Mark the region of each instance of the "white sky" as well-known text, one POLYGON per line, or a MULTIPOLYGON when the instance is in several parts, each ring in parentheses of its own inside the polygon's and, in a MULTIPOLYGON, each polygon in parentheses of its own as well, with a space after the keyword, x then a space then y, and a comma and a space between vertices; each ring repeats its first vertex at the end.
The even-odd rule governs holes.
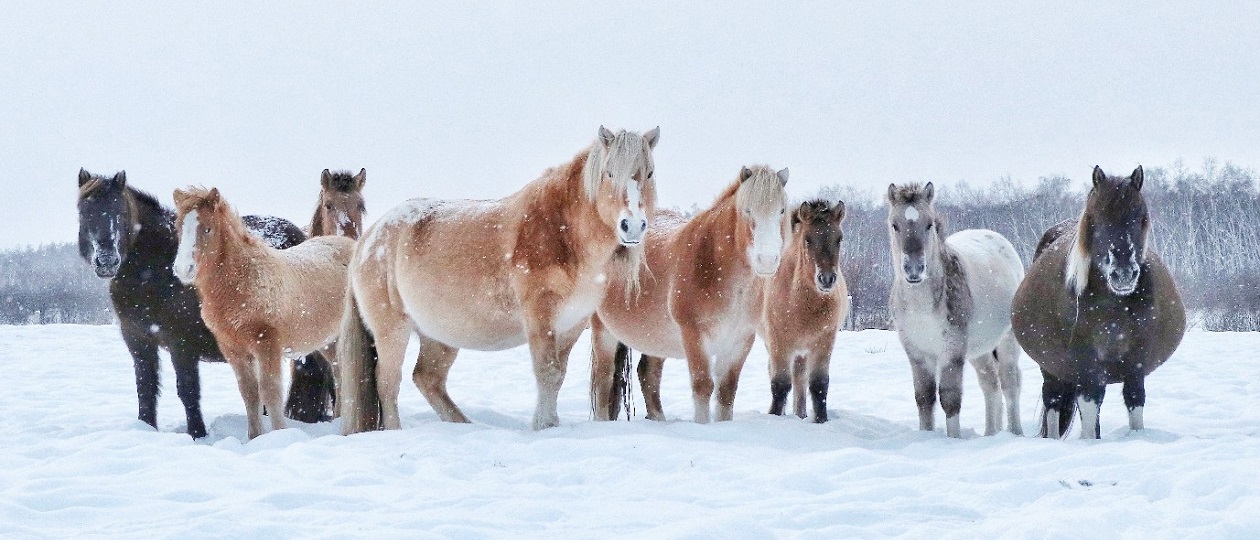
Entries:
POLYGON ((656 152, 660 202, 671 207, 705 203, 747 163, 791 167, 790 193, 802 197, 834 182, 874 189, 893 181, 921 180, 986 182, 1007 175, 1026 180, 1056 173, 1084 179, 1094 164, 1119 171, 1212 157, 1260 167, 1260 3, 1055 3, 1054 7, 972 2, 771 3, 717 2, 514 4, 483 2, 404 3, 240 2, 96 4, 5 1, 0 7, 0 237, 0 247, 73 239, 78 226, 74 206, 75 176, 80 165, 98 173, 126 169, 131 183, 168 201, 173 188, 195 183, 218 187, 244 213, 272 213, 304 225, 314 207, 320 169, 367 167, 369 220, 410 196, 492 198, 509 193, 593 141, 598 125, 642 131, 660 124, 663 136, 656 152))

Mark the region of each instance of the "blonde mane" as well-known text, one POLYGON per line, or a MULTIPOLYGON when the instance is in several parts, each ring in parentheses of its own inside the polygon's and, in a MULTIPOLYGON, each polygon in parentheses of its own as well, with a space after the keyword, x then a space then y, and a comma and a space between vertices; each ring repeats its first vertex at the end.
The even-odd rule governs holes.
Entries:
POLYGON ((1091 258, 1084 243, 1087 232, 1087 221, 1089 217, 1087 213, 1082 213, 1078 221, 1071 247, 1066 259, 1065 282, 1065 287, 1076 296, 1082 295, 1088 285, 1091 258))
POLYGON ((786 203, 783 188, 783 183, 775 170, 767 165, 756 165, 747 168, 749 176, 744 180, 735 183, 720 195, 719 199, 727 197, 734 191, 736 208, 751 208, 755 211, 767 208, 783 207, 786 203))
MULTIPOLYGON (((594 142, 588 151, 582 173, 583 185, 587 196, 592 200, 596 198, 601 181, 605 179, 603 172, 609 169, 625 170, 644 169, 651 170, 653 166, 652 149, 649 143, 642 135, 624 130, 620 130, 614 136, 611 142, 606 145, 599 141, 594 142)), ((629 176, 614 179, 615 187, 621 190, 625 189, 629 176)))

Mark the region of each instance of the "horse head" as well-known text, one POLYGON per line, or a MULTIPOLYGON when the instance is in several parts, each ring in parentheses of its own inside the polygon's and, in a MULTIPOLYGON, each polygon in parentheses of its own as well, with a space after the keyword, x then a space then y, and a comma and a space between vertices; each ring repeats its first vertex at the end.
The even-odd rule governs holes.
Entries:
POLYGON ((1084 290, 1090 268, 1097 268, 1105 280, 1107 287, 1112 293, 1123 296, 1131 294, 1136 290, 1145 258, 1150 225, 1149 213, 1141 192, 1144 174, 1140 166, 1128 177, 1108 176, 1097 165, 1093 172, 1093 185, 1087 197, 1085 208, 1078 226, 1077 242, 1069 259, 1068 277, 1080 291, 1084 290), (1078 279, 1081 272, 1086 272, 1084 279, 1078 279))
POLYGON ((740 172, 739 183, 735 193, 735 206, 741 226, 736 227, 736 242, 743 247, 749 264, 756 273, 762 276, 772 276, 778 269, 786 243, 786 237, 790 228, 786 208, 787 195, 784 188, 789 176, 788 168, 777 171, 768 166, 759 165, 751 167, 743 167, 740 172))
POLYGON ((178 247, 173 268, 174 273, 184 284, 192 284, 197 276, 199 267, 202 262, 217 257, 224 249, 225 237, 222 231, 215 230, 227 226, 225 215, 231 211, 216 188, 189 187, 185 189, 176 189, 173 194, 176 210, 176 229, 179 235, 178 247))
POLYGON ((890 183, 886 199, 889 206, 888 222, 890 233, 891 252, 896 270, 908 284, 916 284, 923 281, 928 272, 927 261, 938 258, 944 238, 940 219, 933 206, 934 186, 930 181, 924 186, 914 183, 898 186, 890 183))
POLYGON ((366 179, 366 169, 361 169, 358 174, 353 175, 348 171, 331 172, 327 168, 321 172, 321 191, 318 204, 311 225, 310 236, 335 235, 357 239, 362 229, 362 222, 365 206, 362 192, 366 179))
POLYGON ((832 206, 827 200, 815 200, 802 203, 792 216, 792 233, 798 236, 797 244, 801 246, 806 257, 813 263, 815 284, 821 293, 829 293, 835 286, 838 280, 840 249, 843 234, 841 226, 845 216, 845 206, 842 200, 832 206))
POLYGON ((127 255, 136 222, 136 211, 126 191, 126 175, 123 170, 110 177, 92 174, 81 168, 78 175, 79 247, 81 257, 92 265, 97 276, 106 279, 115 277, 127 255))
POLYGON ((642 135, 624 130, 615 133, 601 126, 598 135, 598 140, 587 160, 584 175, 586 193, 594 202, 601 220, 615 230, 619 243, 623 246, 638 246, 643 242, 651 217, 655 213, 656 193, 652 152, 659 139, 659 128, 655 128, 642 135))

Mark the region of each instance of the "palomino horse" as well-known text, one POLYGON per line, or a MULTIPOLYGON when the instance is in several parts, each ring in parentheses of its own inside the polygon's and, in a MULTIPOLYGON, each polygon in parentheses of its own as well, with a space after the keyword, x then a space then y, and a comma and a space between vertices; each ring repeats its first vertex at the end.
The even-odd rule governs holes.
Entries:
MULTIPOLYGON (((177 393, 184 406, 187 422, 187 433, 196 438, 205 437, 206 431, 200 407, 200 389, 198 361, 224 361, 214 337, 200 317, 200 301, 195 290, 179 282, 172 272, 178 241, 174 227, 175 215, 150 195, 127 185, 125 171, 109 176, 92 175, 82 168, 78 175, 79 246, 81 255, 94 269, 97 276, 110 280, 110 295, 124 341, 133 359, 140 420, 157 427, 156 409, 159 390, 159 348, 168 349, 175 370, 177 393)), ((279 218, 247 216, 253 222, 275 225, 274 231, 298 234, 266 234, 280 248, 298 244, 305 238, 293 224, 279 218)), ((261 236, 266 232, 250 229, 261 236)))
POLYGON ((1044 234, 1027 276, 1014 299, 1013 324, 1018 341, 1043 371, 1041 436, 1064 437, 1076 407, 1080 410, 1082 438, 1100 438, 1099 411, 1107 384, 1121 382, 1131 430, 1143 429, 1144 378, 1173 355, 1185 331, 1185 311, 1172 277, 1155 252, 1147 246, 1151 222, 1141 190, 1144 172, 1140 166, 1128 177, 1109 177, 1098 167, 1094 167, 1092 187, 1080 218, 1058 224, 1044 234))
POLYGON ((763 315, 759 332, 768 350, 772 399, 769 414, 783 415, 789 389, 794 392, 794 412, 799 417, 806 418, 806 388, 811 396, 815 423, 827 422, 826 400, 828 395, 830 358, 839 326, 850 308, 846 283, 839 270, 840 247, 843 236, 841 226, 846 213, 843 201, 812 200, 803 203, 792 213, 791 235, 784 259, 779 269, 765 285, 763 315), (808 365, 808 388, 805 382, 808 365))
POLYGON ((341 305, 344 298, 346 267, 355 242, 344 237, 318 237, 286 250, 274 250, 247 232, 241 219, 215 189, 190 188, 173 192, 177 209, 176 226, 181 236, 174 266, 175 275, 186 284, 195 285, 200 296, 202 316, 235 373, 248 416, 248 438, 262 434, 262 408, 265 404, 270 413, 272 429, 283 429, 282 376, 283 355, 303 355, 329 344, 336 336, 341 305))
MULTIPOLYGON (((307 230, 312 237, 330 235, 357 239, 362 228, 362 220, 365 209, 362 191, 366 181, 366 169, 361 169, 357 175, 346 171, 332 172, 325 168, 320 177, 321 190, 314 214, 307 230)), ((332 419, 336 400, 335 381, 332 365, 317 351, 295 360, 292 364, 290 390, 286 404, 285 415, 292 419, 309 423, 332 419)))
POLYGON ((591 394, 596 420, 609 420, 612 411, 614 358, 619 341, 646 354, 639 367, 649 419, 664 420, 659 400, 659 381, 664 357, 686 358, 691 376, 696 422, 709 422, 715 375, 719 379, 716 417, 718 421, 730 420, 740 372, 752 345, 762 313, 762 288, 765 278, 774 274, 780 265, 788 223, 784 186, 788 177, 787 168, 777 172, 766 166, 743 167, 737 179, 720 194, 712 207, 683 222, 675 213, 647 234, 645 252, 649 274, 636 291, 621 294, 633 276, 608 274, 610 292, 591 321, 593 345, 591 394))
POLYGON ((491 201, 413 199, 390 211, 367 231, 350 264, 350 286, 338 348, 343 431, 348 434, 378 428, 400 428, 397 400, 406 345, 413 330, 419 335, 420 351, 412 380, 444 421, 469 422, 447 393, 446 379, 459 349, 501 350, 529 343, 538 392, 533 429, 558 426, 557 399, 571 349, 605 294, 606 274, 636 274, 641 264, 641 246, 655 207, 655 185, 652 152, 660 133, 656 128, 643 135, 624 131, 615 133, 600 127, 598 140, 568 163, 551 169, 508 198, 491 201))
POLYGON ((921 430, 933 430, 937 391, 946 416, 946 435, 960 438, 959 414, 961 406, 964 361, 969 360, 977 374, 986 402, 986 436, 1002 430, 1002 393, 1005 397, 1010 432, 1022 435, 1018 404, 1020 386, 1019 347, 1011 331, 1011 302, 1023 276, 1023 264, 1010 242, 996 232, 980 229, 964 230, 945 237, 943 223, 933 207, 934 187, 930 182, 924 186, 911 184, 900 187, 890 184, 888 192, 890 241, 895 275, 889 304, 900 338, 911 365, 921 430))

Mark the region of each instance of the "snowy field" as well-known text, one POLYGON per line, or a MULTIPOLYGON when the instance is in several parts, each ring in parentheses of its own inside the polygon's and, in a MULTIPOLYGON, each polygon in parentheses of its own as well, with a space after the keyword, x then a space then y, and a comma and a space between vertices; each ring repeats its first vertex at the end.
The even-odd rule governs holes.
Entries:
MULTIPOLYGON (((662 392, 670 422, 592 423, 588 414, 586 339, 578 344, 559 403, 563 426, 538 433, 527 430, 536 394, 526 351, 463 352, 451 375, 451 393, 475 424, 442 424, 409 381, 402 390, 403 430, 339 437, 335 424, 301 425, 244 443, 244 410, 228 365, 202 364, 204 414, 211 433, 203 442, 188 439, 169 364, 164 365, 158 432, 135 420, 136 401, 130 360, 114 327, 0 327, 0 363, 4 368, 0 424, 0 536, 12 538, 132 537, 385 538, 577 537, 690 538, 1008 537, 1245 538, 1260 534, 1260 368, 1254 360, 1260 334, 1189 332, 1180 351, 1148 380, 1147 431, 1130 433, 1117 386, 1103 406, 1102 441, 1052 441, 1010 436, 977 437, 983 426, 981 398, 973 373, 968 370, 962 418, 965 441, 918 431, 907 363, 894 333, 875 331, 838 334, 830 398, 832 422, 821 425, 763 414, 769 401, 765 351, 758 344, 743 374, 733 423, 693 425, 683 361, 668 363, 662 392)), ((1025 430, 1033 430, 1041 376, 1025 356, 1022 405, 1025 430)))

